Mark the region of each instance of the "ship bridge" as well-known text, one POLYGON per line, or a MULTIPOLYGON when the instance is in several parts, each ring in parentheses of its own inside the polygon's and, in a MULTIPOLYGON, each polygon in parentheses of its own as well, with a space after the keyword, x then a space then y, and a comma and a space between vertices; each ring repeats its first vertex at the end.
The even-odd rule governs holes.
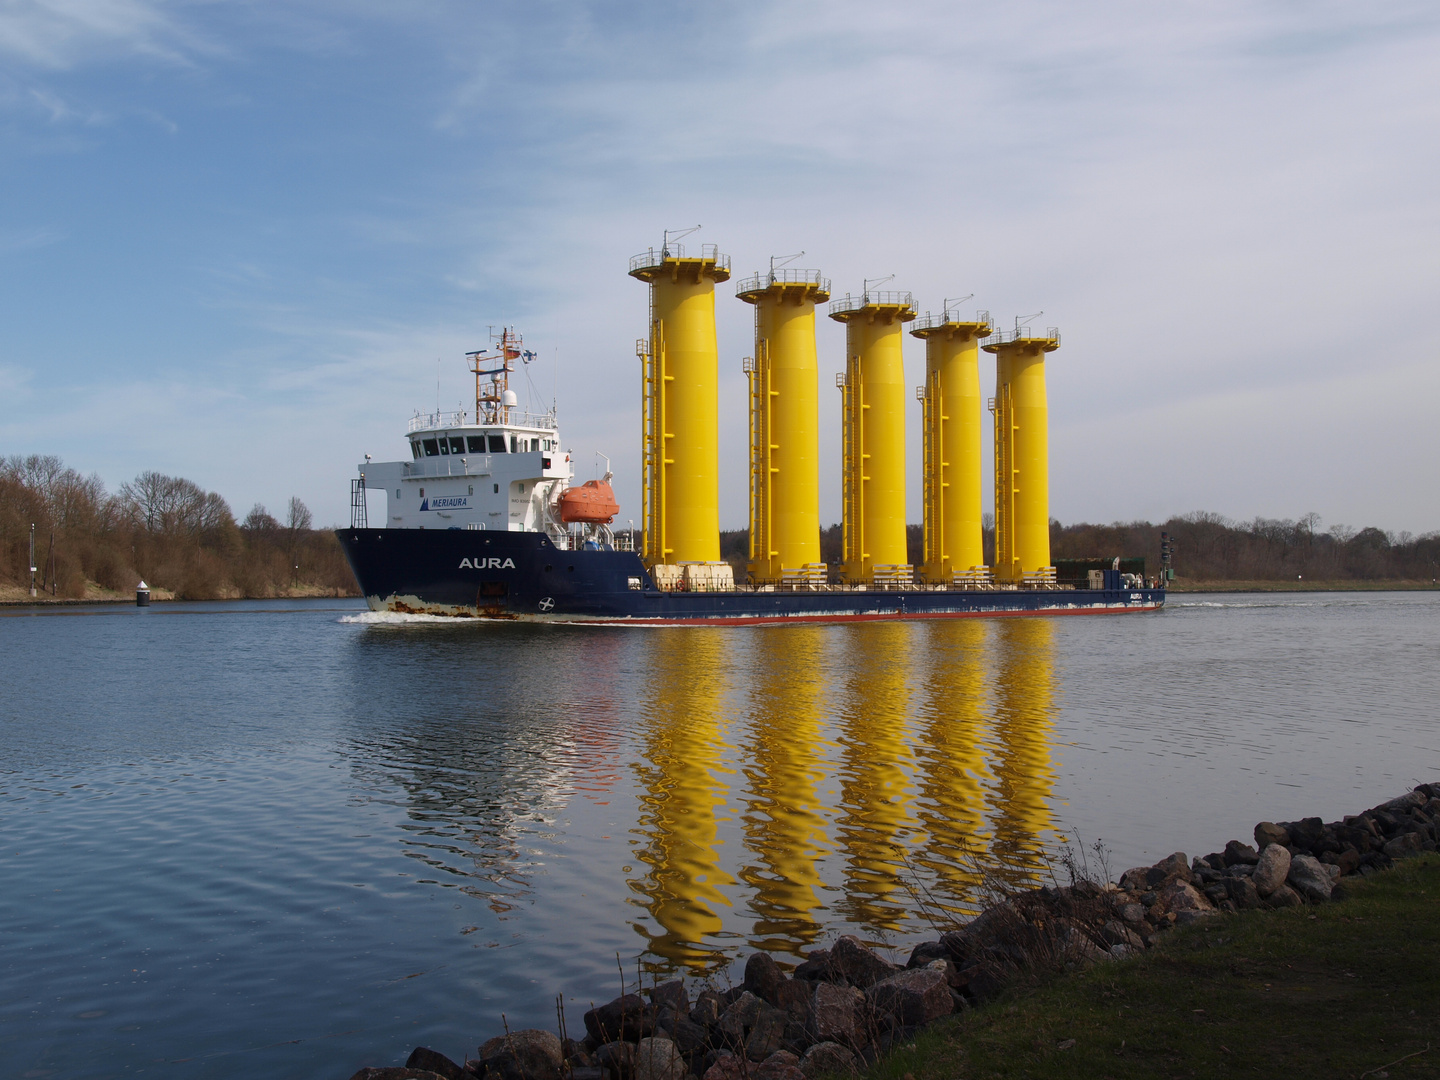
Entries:
POLYGON ((554 414, 513 413, 507 422, 477 423, 465 412, 418 414, 409 421, 407 434, 411 455, 410 461, 368 462, 359 466, 360 487, 386 492, 385 528, 553 531, 551 507, 574 474, 569 454, 562 449, 554 414))

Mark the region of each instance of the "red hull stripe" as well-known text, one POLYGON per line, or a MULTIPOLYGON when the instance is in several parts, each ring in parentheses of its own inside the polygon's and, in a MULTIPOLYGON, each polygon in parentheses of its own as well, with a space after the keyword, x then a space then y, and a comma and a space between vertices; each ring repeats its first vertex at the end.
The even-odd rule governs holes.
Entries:
POLYGON ((736 617, 644 619, 611 619, 605 618, 587 619, 560 617, 548 618, 540 621, 577 625, 624 626, 735 626, 810 623, 833 623, 1003 617, 1102 614, 1114 615, 1158 611, 1162 604, 1128 607, 1091 607, 1072 609, 995 610, 989 611, 922 613, 871 613, 847 615, 743 616, 736 617))

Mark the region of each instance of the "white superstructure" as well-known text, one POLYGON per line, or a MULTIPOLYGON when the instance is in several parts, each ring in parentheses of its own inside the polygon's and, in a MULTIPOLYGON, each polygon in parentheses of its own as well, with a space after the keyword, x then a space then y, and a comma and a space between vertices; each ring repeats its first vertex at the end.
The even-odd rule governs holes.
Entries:
POLYGON ((385 492, 385 528, 467 529, 567 533, 554 510, 574 473, 569 454, 561 445, 553 413, 511 415, 507 422, 473 423, 465 412, 416 415, 409 424, 410 461, 368 462, 358 467, 365 490, 385 492))
POLYGON ((508 380, 517 360, 528 364, 535 358, 512 327, 492 335, 492 347, 467 354, 475 380, 475 414, 437 412, 426 415, 417 412, 407 427, 411 461, 374 463, 367 459, 352 490, 352 518, 369 520, 365 492, 378 489, 385 492, 386 512, 381 528, 546 532, 558 546, 568 547, 572 531, 560 518, 560 502, 574 473, 569 452, 561 447, 554 410, 541 414, 521 412, 508 380))

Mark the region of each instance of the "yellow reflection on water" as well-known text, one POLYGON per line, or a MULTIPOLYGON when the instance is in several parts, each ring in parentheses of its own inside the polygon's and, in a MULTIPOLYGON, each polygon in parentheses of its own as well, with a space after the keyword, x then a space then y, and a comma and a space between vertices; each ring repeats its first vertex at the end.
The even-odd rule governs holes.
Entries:
POLYGON ((917 814, 926 831, 912 858, 930 877, 930 899, 950 913, 975 912, 974 898, 981 876, 979 867, 992 832, 985 819, 985 784, 994 781, 985 750, 986 717, 991 692, 986 675, 986 655, 995 626, 987 620, 936 620, 916 630, 922 635, 922 690, 917 710, 920 723, 915 752, 919 764, 917 814))
POLYGON ((899 929, 913 905, 900 873, 899 857, 914 821, 908 806, 913 787, 909 776, 914 763, 908 743, 910 693, 908 684, 914 628, 903 622, 857 624, 838 637, 837 668, 844 672, 838 700, 839 788, 838 846, 844 858, 843 894, 834 905, 849 921, 887 932, 899 929))
POLYGON ((1042 837, 1056 828, 1050 805, 1056 775, 1051 754, 1056 703, 1054 620, 1043 618, 1001 619, 996 626, 997 663, 995 673, 994 736, 990 758, 995 779, 989 786, 995 835, 991 850, 996 872, 1014 884, 1034 881, 1040 876, 1042 837))
POLYGON ((640 811, 635 834, 643 839, 634 856, 649 869, 644 878, 629 881, 660 930, 636 922, 637 931, 648 938, 649 952, 665 960, 699 968, 721 960, 713 937, 723 928, 718 908, 730 906, 728 891, 736 880, 722 869, 719 827, 729 787, 722 760, 727 747, 722 738, 723 708, 729 674, 727 636, 707 629, 674 628, 650 635, 646 692, 642 702, 638 737, 641 759, 635 765, 639 785, 640 811))
POLYGON ((1044 875, 1046 845, 1057 841, 1051 804, 1056 776, 1051 750, 1057 705, 1054 622, 1043 617, 821 627, 772 627, 743 632, 674 629, 648 635, 643 649, 645 674, 634 767, 638 782, 637 867, 628 884, 648 913, 635 927, 647 940, 650 967, 708 974, 724 964, 733 939, 744 936, 755 949, 799 955, 830 934, 853 932, 871 940, 925 930, 921 907, 942 918, 975 912, 986 883, 1026 884, 1044 875))
POLYGON ((822 760, 826 745, 825 684, 827 629, 813 626, 759 628, 746 644, 752 672, 747 729, 738 746, 740 768, 746 780, 745 809, 742 816, 745 848, 750 857, 738 876, 754 892, 749 904, 756 916, 750 944, 765 951, 798 953, 809 947, 823 931, 814 913, 823 906, 818 861, 829 849, 818 789, 826 776, 822 760))

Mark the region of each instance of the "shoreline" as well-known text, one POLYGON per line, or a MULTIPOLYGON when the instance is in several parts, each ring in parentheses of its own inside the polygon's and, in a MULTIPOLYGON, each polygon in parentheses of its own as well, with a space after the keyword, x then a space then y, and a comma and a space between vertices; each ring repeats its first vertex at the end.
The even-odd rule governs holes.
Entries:
POLYGON ((1307 593, 1332 592, 1419 592, 1440 590, 1440 583, 1406 579, 1360 580, 1343 580, 1307 582, 1280 580, 1235 580, 1198 582, 1186 581, 1172 582, 1167 589, 1167 593, 1184 594, 1225 593, 1263 593, 1284 592, 1307 593))
MULTIPOLYGON (((1166 591, 1169 595, 1295 593, 1371 593, 1440 591, 1440 585, 1430 581, 1334 581, 1307 583, 1272 581, 1185 582, 1172 584, 1166 591)), ((152 589, 152 605, 178 603, 209 603, 244 600, 359 599, 360 594, 320 587, 302 588, 280 594, 259 596, 237 595, 200 598, 177 598, 170 590, 152 589)), ((0 608, 45 608, 71 606, 116 605, 135 605, 134 594, 107 593, 80 598, 39 596, 35 597, 6 595, 27 590, 6 588, 0 589, 0 608)))
MULTIPOLYGON (((256 596, 239 595, 202 598, 178 598, 169 590, 151 589, 151 606, 198 603, 219 603, 235 601, 249 601, 315 599, 361 599, 358 593, 343 593, 337 590, 316 587, 312 589, 301 588, 281 594, 256 596)), ((0 596, 0 609, 73 607, 117 605, 122 606, 137 606, 134 593, 126 595, 103 595, 80 598, 64 597, 24 597, 17 599, 0 596)))
POLYGON ((989 900, 975 918, 915 946, 904 965, 890 962, 852 935, 843 935, 787 972, 768 952, 749 955, 741 984, 723 989, 698 985, 694 1002, 683 978, 641 987, 584 1013, 585 1038, 569 1038, 562 1010, 558 1031, 505 1029, 458 1062, 431 1048, 415 1047, 404 1066, 362 1067, 350 1080, 811 1080, 883 1067, 892 1050, 912 1051, 927 1028, 1000 999, 1031 995, 1056 976, 1143 960, 1165 948, 1173 928, 1225 928, 1224 917, 1295 913, 1347 896, 1347 881, 1379 875, 1414 857, 1436 852, 1440 833, 1440 783, 1426 783, 1380 805, 1326 824, 1319 817, 1256 824, 1253 845, 1230 839, 1220 851, 1188 860, 1183 852, 1125 871, 1116 882, 1094 880, 1070 859, 1063 860, 1072 882, 1013 891, 982 881, 981 898, 989 900))

